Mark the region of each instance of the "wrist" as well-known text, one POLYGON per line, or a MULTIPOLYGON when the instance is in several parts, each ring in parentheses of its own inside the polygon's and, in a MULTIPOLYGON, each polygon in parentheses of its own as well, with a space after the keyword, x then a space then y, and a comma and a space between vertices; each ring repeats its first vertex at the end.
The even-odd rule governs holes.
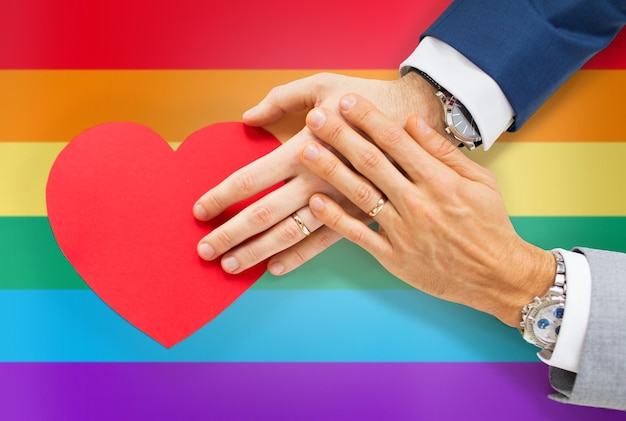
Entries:
POLYGON ((546 294, 554 282, 556 270, 556 261, 551 252, 530 245, 529 249, 522 253, 516 253, 515 258, 517 263, 509 263, 505 277, 501 284, 507 289, 500 292, 501 304, 494 315, 507 325, 518 328, 522 319, 522 309, 536 297, 540 297, 546 294))
POLYGON ((441 108, 439 124, 435 126, 442 135, 448 139, 451 143, 460 147, 465 146, 469 150, 473 150, 483 142, 476 124, 470 113, 464 106, 461 101, 449 92, 426 73, 418 69, 412 68, 405 77, 412 74, 418 75, 421 78, 422 82, 426 81, 432 86, 441 108), (443 133, 440 129, 443 128, 443 133))
POLYGON ((445 131, 444 114, 441 102, 436 95, 437 89, 432 84, 419 74, 415 72, 409 72, 404 75, 396 82, 400 88, 405 103, 410 104, 411 114, 419 113, 420 117, 431 127, 447 139, 452 137, 445 131))

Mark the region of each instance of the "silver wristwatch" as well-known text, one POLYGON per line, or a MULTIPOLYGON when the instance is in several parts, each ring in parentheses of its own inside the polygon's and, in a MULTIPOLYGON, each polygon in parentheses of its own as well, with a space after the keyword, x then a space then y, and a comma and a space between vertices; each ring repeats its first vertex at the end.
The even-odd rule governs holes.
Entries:
POLYGON ((457 146, 465 146, 471 151, 483 142, 477 126, 469 112, 457 98, 452 95, 447 91, 426 73, 418 69, 412 69, 433 85, 438 91, 436 94, 442 103, 444 112, 444 117, 445 131, 452 136, 459 142, 457 146))
POLYGON ((543 297, 535 297, 533 301, 522 308, 522 320, 520 326, 520 330, 523 336, 526 341, 548 351, 554 350, 558 337, 565 309, 566 293, 566 273, 564 260, 560 252, 553 250, 552 253, 555 256, 557 268, 554 284, 543 297))

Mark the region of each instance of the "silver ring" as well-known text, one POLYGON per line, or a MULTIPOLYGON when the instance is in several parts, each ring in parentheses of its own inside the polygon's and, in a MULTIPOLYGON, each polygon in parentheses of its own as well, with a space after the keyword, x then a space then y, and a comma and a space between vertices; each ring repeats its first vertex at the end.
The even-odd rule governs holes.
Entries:
POLYGON ((310 235, 312 233, 311 232, 298 215, 295 212, 291 214, 291 216, 296 223, 298 227, 305 236, 305 237, 310 235))
POLYGON ((378 200, 378 201, 376 205, 373 209, 368 212, 368 216, 373 217, 374 217, 381 211, 384 206, 386 202, 386 200, 385 195, 378 200))

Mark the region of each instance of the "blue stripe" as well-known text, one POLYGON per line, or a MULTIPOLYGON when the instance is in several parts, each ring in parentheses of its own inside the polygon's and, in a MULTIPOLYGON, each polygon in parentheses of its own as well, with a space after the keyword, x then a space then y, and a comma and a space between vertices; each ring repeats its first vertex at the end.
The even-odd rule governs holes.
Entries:
POLYGON ((250 290, 214 320, 192 336, 169 350, 154 342, 122 319, 89 290, 77 291, 37 290, 14 290, 0 292, 1 338, 0 361, 11 362, 331 362, 519 362, 536 361, 533 347, 524 343, 516 330, 505 326, 492 317, 455 304, 442 301, 413 290, 250 290))

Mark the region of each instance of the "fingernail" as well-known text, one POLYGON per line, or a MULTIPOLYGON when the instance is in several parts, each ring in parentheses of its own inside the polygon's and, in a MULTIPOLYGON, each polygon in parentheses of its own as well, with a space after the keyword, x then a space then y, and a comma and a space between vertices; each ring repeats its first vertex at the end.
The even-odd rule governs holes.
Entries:
POLYGON ((313 211, 319 212, 325 209, 325 205, 324 201, 321 198, 317 197, 313 197, 310 202, 310 206, 313 211))
POLYGON ((224 258, 221 263, 222 264, 222 268, 227 272, 231 273, 235 271, 240 267, 239 263, 235 257, 231 256, 224 258))
POLYGON ((319 155, 319 150, 317 146, 313 144, 309 144, 311 145, 306 146, 303 152, 303 156, 306 160, 311 161, 318 157, 319 155))
POLYGON ((279 262, 275 262, 271 264, 268 267, 269 272, 274 275, 279 275, 283 274, 285 270, 285 266, 281 263, 279 262))
POLYGON ((207 243, 204 242, 199 244, 197 249, 199 256, 205 260, 209 260, 213 258, 215 256, 215 252, 213 248, 207 243))
POLYGON ((243 120, 247 119, 252 118, 257 111, 258 107, 256 106, 255 106, 250 109, 244 112, 242 116, 243 120))
POLYGON ((417 127, 420 132, 424 134, 427 134, 432 130, 428 124, 422 118, 418 116, 417 119, 417 127))
POLYGON ((315 129, 320 127, 324 124, 326 120, 326 116, 324 112, 318 109, 314 109, 308 113, 307 122, 310 127, 315 129))
POLYGON ((204 220, 208 219, 208 214, 205 208, 202 204, 198 203, 196 203, 193 209, 193 213, 196 218, 200 220, 204 220))
POLYGON ((343 97, 340 101, 340 108, 343 110, 347 111, 353 108, 357 101, 356 97, 352 95, 348 95, 343 97))

